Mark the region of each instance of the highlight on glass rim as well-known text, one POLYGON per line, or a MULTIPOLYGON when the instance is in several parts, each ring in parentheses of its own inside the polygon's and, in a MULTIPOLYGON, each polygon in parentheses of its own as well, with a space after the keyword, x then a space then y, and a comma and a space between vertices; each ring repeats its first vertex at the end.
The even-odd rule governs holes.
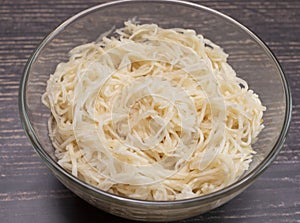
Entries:
POLYGON ((100 189, 122 196, 144 200, 180 200, 204 195, 221 189, 235 182, 248 168, 254 153, 252 146, 263 127, 263 113, 266 109, 262 104, 257 94, 249 88, 247 82, 240 78, 227 61, 228 56, 220 47, 193 30, 180 28, 164 29, 155 24, 140 24, 132 19, 124 23, 124 27, 111 32, 104 33, 98 40, 76 47, 70 51, 68 62, 58 64, 54 73, 50 75, 42 101, 51 111, 48 125, 50 138, 55 149, 55 156, 62 167, 83 181, 100 189))

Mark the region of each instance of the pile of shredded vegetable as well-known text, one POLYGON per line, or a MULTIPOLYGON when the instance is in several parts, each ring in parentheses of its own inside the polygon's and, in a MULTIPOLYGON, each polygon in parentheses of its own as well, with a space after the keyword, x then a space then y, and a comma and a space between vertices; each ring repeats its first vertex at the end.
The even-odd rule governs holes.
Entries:
POLYGON ((48 81, 46 91, 42 98, 43 103, 51 109, 52 115, 49 120, 49 132, 59 164, 78 178, 100 189, 126 197, 148 200, 179 200, 204 195, 221 189, 231 184, 238 179, 249 166, 254 152, 251 145, 263 127, 262 118, 264 109, 257 95, 250 89, 245 81, 237 77, 235 72, 227 62, 228 55, 219 47, 193 30, 175 28, 171 29, 163 29, 154 24, 138 25, 128 20, 123 28, 116 30, 114 35, 104 36, 98 41, 79 46, 71 50, 68 62, 60 63, 48 81))

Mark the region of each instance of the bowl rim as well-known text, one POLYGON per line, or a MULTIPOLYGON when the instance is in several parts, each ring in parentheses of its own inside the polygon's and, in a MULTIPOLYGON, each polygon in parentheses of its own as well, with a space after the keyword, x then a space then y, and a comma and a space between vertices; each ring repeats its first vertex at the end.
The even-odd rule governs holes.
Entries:
POLYGON ((141 204, 150 206, 155 205, 157 206, 180 205, 196 203, 200 204, 216 200, 221 198, 226 194, 231 194, 240 190, 248 185, 261 174, 265 171, 279 153, 284 143, 291 120, 292 108, 292 98, 290 88, 285 75, 278 61, 272 52, 264 42, 256 35, 246 27, 234 19, 218 11, 199 4, 177 0, 154 0, 150 1, 136 0, 119 0, 97 5, 96 5, 81 11, 67 19, 58 26, 44 38, 36 48, 27 62, 20 82, 18 103, 21 122, 27 136, 38 155, 43 159, 48 167, 53 171, 53 168, 65 176, 79 186, 83 187, 89 191, 105 197, 108 197, 120 203, 129 202, 137 205, 141 204), (104 191, 85 182, 74 176, 63 168, 44 151, 40 143, 30 122, 29 116, 27 112, 26 103, 26 85, 32 64, 35 60, 44 46, 62 30, 71 23, 84 16, 99 9, 116 5, 120 5, 134 2, 139 3, 143 2, 144 3, 175 4, 207 11, 228 21, 239 27, 252 37, 254 41, 259 44, 268 56, 276 65, 279 72, 284 90, 286 103, 284 122, 278 138, 274 146, 271 151, 257 167, 234 183, 218 191, 197 197, 179 200, 169 201, 140 200, 121 196, 104 191))

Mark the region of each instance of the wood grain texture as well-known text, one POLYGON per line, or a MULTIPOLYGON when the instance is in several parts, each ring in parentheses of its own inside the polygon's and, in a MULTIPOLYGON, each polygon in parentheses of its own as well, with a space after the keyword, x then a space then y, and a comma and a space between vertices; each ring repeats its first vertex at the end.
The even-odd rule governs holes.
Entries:
MULTIPOLYGON (((50 172, 37 156, 26 137, 20 124, 17 101, 19 82, 26 62, 37 45, 48 33, 65 19, 82 10, 105 1, 95 0, 79 1, 81 0, 0 0, 0 222, 10 223, 15 222, 113 222, 132 222, 108 214, 96 209, 80 199, 62 185, 50 172)), ((270 168, 250 187, 235 199, 223 206, 206 214, 194 218, 181 221, 187 223, 195 222, 220 223, 238 222, 247 223, 254 222, 291 223, 300 222, 300 103, 300 1, 232 1, 223 1, 219 0, 207 1, 193 1, 213 8, 231 16, 249 28, 264 40, 279 60, 291 86, 293 98, 293 118, 287 139, 283 149, 270 168)))

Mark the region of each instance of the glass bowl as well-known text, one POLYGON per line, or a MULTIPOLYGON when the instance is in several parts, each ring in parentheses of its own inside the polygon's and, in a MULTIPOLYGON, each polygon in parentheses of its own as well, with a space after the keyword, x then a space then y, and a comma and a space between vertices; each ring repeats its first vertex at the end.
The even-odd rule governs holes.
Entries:
POLYGON ((151 221, 170 221, 183 219, 201 214, 217 207, 232 199, 244 190, 269 166, 279 152, 284 142, 291 117, 291 94, 285 76, 277 61, 270 51, 261 40, 245 27, 229 17, 221 13, 203 6, 191 3, 178 1, 118 1, 95 6, 79 13, 65 21, 52 32, 42 41, 28 61, 21 81, 19 99, 20 116, 26 133, 37 153, 54 174, 63 184, 80 197, 98 208, 115 215, 134 220, 151 221), (105 192, 83 182, 62 168, 56 161, 53 148, 48 135, 47 121, 50 115, 49 110, 41 103, 41 96, 45 92, 46 82, 55 69, 58 63, 67 60, 69 50, 81 44, 91 42, 97 39, 99 35, 114 27, 123 27, 123 22, 135 17, 142 23, 155 23, 164 28, 172 28, 177 27, 194 29, 223 48, 229 55, 229 61, 239 76, 247 81, 251 89, 258 93, 267 110, 264 114, 264 128, 253 147, 256 153, 248 171, 244 173, 240 179, 233 184, 219 191, 195 198, 175 201, 149 201, 130 199, 105 192))

